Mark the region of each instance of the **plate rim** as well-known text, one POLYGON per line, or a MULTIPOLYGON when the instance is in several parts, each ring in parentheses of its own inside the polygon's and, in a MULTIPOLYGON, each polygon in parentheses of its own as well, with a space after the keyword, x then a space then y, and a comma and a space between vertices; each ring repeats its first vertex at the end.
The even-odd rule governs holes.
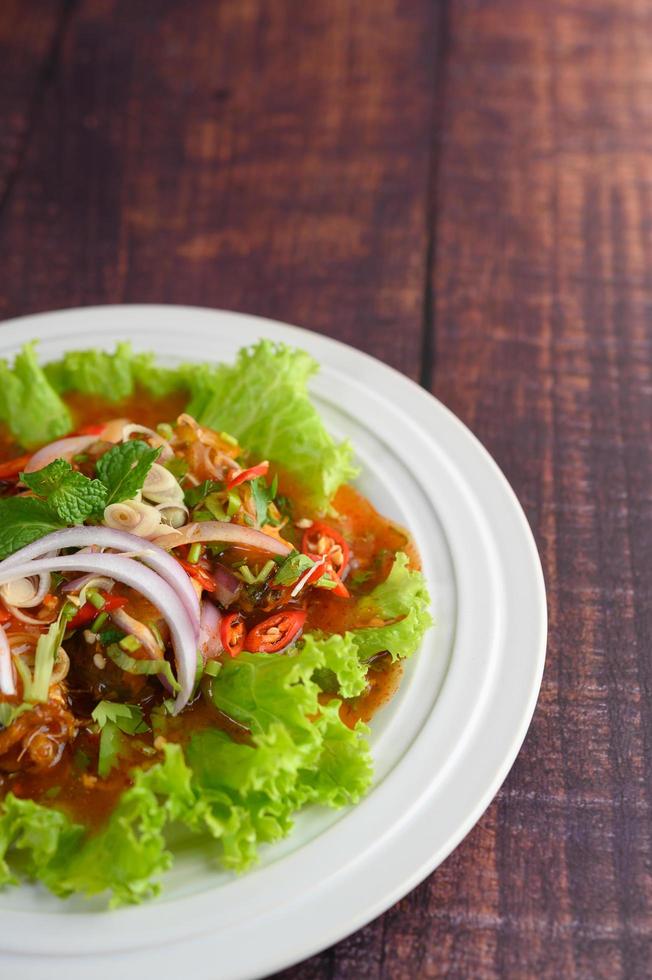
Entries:
MULTIPOLYGON (((8 327, 34 329, 35 334, 45 338, 50 327, 55 328, 64 320, 102 315, 137 316, 147 313, 152 314, 201 317, 207 320, 241 320, 274 337, 274 332, 286 334, 282 339, 301 344, 302 338, 336 349, 342 357, 363 358, 371 371, 391 374, 396 385, 418 398, 426 414, 434 405, 458 438, 466 442, 490 470, 518 525, 526 549, 539 620, 537 634, 532 641, 534 660, 528 695, 522 702, 518 726, 514 726, 509 747, 483 793, 456 830, 428 861, 422 863, 371 906, 367 906, 344 932, 336 926, 328 936, 323 931, 321 937, 267 961, 265 970, 277 970, 296 962, 357 930, 385 910, 419 883, 450 854, 480 818, 509 772, 524 740, 535 709, 544 668, 547 636, 547 612, 544 576, 534 538, 526 517, 514 491, 494 459, 467 426, 433 395, 397 370, 363 351, 330 337, 278 321, 239 312, 201 307, 160 304, 107 304, 46 312, 2 321, 3 331, 0 335, 0 346, 15 346, 2 343, 8 327)), ((76 343, 92 345, 94 339, 78 331, 76 343)), ((259 973, 240 973, 236 971, 228 976, 251 977, 259 973)), ((115 340, 126 333, 125 328, 116 327, 115 340)))

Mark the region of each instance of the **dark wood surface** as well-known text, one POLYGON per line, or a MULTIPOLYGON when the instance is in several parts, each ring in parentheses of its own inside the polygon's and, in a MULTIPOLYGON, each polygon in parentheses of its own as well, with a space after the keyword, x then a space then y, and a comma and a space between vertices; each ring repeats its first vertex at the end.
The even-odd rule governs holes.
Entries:
POLYGON ((494 803, 460 847, 425 883, 362 931, 277 977, 290 980, 535 977, 630 978, 652 976, 652 589, 652 4, 643 0, 329 0, 318 3, 254 0, 77 0, 5 0, 0 7, 0 317, 89 303, 154 301, 234 308, 291 321, 360 346, 433 389, 480 437, 513 482, 540 546, 549 593, 550 629, 548 663, 536 716, 518 761, 494 803))

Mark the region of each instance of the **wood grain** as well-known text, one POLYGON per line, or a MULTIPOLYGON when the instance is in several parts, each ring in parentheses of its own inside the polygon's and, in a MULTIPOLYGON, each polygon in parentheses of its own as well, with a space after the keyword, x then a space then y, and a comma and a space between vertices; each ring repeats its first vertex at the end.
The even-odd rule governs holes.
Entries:
POLYGON ((330 0, 316 5, 298 1, 128 0, 13 0, 0 6, 0 316, 88 303, 143 301, 192 303, 245 310, 299 323, 361 347, 429 386, 480 436, 503 468, 525 507, 541 551, 549 593, 550 637, 548 665, 535 721, 512 773, 480 823, 434 875, 379 919, 340 944, 276 976, 285 980, 419 980, 423 978, 635 978, 652 976, 652 709, 652 330, 652 204, 650 148, 652 105, 652 7, 644 0, 330 0))
POLYGON ((430 136, 428 124, 433 72, 430 55, 433 15, 429 3, 285 3, 270 5, 261 0, 198 0, 190 5, 162 0, 138 2, 80 2, 70 17, 57 66, 41 97, 42 104, 23 167, 0 229, 0 252, 11 264, 13 274, 2 282, 0 311, 6 316, 31 310, 101 302, 158 301, 218 306, 283 318, 358 344, 418 377, 427 225, 423 199, 428 179, 430 136))

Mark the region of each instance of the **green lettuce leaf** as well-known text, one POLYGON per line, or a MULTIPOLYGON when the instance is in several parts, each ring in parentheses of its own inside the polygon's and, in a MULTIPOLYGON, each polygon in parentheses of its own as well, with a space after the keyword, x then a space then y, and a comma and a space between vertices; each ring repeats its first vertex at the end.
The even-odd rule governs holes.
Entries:
POLYGON ((81 826, 73 824, 66 815, 57 810, 42 806, 31 801, 19 799, 10 793, 5 798, 0 809, 0 886, 17 883, 17 878, 12 872, 7 858, 12 851, 12 865, 27 876, 43 880, 56 890, 57 867, 62 865, 78 846, 84 834, 84 830, 81 826))
POLYGON ((162 397, 175 390, 185 387, 184 371, 156 366, 154 354, 134 354, 130 342, 117 343, 115 352, 111 353, 95 349, 67 352, 61 360, 45 365, 45 373, 54 390, 60 394, 75 391, 104 398, 111 402, 116 402, 132 395, 136 385, 140 385, 156 397, 162 397))
POLYGON ((5 360, 0 360, 0 420, 5 421, 18 443, 27 448, 38 447, 64 435, 72 429, 72 421, 68 409, 48 382, 43 369, 38 365, 33 344, 26 344, 16 357, 11 368, 5 360))
POLYGON ((319 366, 306 352, 263 340, 251 348, 241 350, 234 365, 185 364, 173 369, 157 365, 153 354, 135 354, 128 343, 119 343, 113 353, 93 350, 67 352, 62 359, 40 368, 31 345, 26 345, 16 358, 12 368, 0 360, 0 420, 5 420, 18 442, 27 447, 46 443, 71 431, 72 419, 60 396, 70 391, 99 396, 115 402, 132 395, 137 384, 157 398, 178 390, 188 391, 188 411, 204 424, 234 434, 245 448, 258 458, 269 458, 293 476, 303 488, 314 509, 324 511, 338 488, 358 472, 352 464, 352 448, 348 442, 336 444, 325 428, 308 395, 307 382, 319 366))
POLYGON ((364 659, 383 650, 389 651, 393 660, 410 657, 415 653, 427 628, 431 626, 433 621, 429 611, 430 601, 423 573, 409 568, 407 555, 398 552, 388 578, 360 601, 360 610, 378 613, 383 619, 397 621, 378 627, 352 630, 359 656, 364 659))
POLYGON ((315 508, 323 510, 341 484, 352 478, 357 472, 352 463, 352 446, 347 442, 336 444, 325 428, 308 395, 307 382, 319 366, 306 352, 264 340, 252 347, 241 350, 233 366, 221 365, 207 372, 200 372, 192 382, 192 395, 188 411, 208 426, 231 433, 258 458, 269 458, 292 474, 304 488, 315 508))
MULTIPOLYGON (((0 885, 13 881, 7 856, 15 869, 41 881, 57 895, 112 893, 111 905, 137 902, 158 893, 158 878, 173 862, 166 831, 173 823, 214 842, 215 853, 225 866, 241 872, 256 860, 260 844, 277 840, 292 830, 294 813, 309 802, 335 807, 358 801, 371 784, 372 765, 363 725, 349 730, 339 718, 339 700, 321 706, 315 673, 328 665, 340 673, 343 684, 351 668, 317 646, 307 646, 288 657, 246 653, 227 663, 209 685, 214 704, 251 729, 250 741, 238 743, 216 728, 193 735, 185 753, 179 745, 166 743, 164 761, 133 773, 134 785, 123 794, 104 829, 89 836, 60 811, 8 796, 0 808, 0 885), (17 859, 24 850, 30 855, 27 862, 17 859)), ((122 718, 114 710, 101 708, 98 719, 107 727, 122 718)))

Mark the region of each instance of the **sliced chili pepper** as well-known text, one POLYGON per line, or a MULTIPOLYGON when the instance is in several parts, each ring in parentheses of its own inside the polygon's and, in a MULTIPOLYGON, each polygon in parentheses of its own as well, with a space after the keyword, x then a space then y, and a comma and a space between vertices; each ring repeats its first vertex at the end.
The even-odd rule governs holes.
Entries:
POLYGON ((333 567, 330 557, 309 554, 308 557, 317 563, 312 573, 307 580, 306 584, 314 584, 323 576, 331 578, 335 583, 335 588, 329 590, 334 595, 344 598, 350 597, 350 593, 333 567))
POLYGON ((294 610, 280 612, 268 617, 248 632, 244 644, 245 649, 252 652, 275 653, 285 649, 298 635, 306 620, 306 610, 294 610))
POLYGON ((266 474, 269 469, 269 461, 264 461, 254 466, 240 471, 226 481, 226 489, 229 490, 245 482, 266 474))
POLYGON ((109 612, 121 608, 126 605, 128 601, 126 597, 120 596, 115 596, 101 591, 102 598, 104 599, 104 604, 100 610, 90 602, 86 602, 78 611, 68 624, 68 628, 74 629, 86 626, 93 622, 100 612, 104 611, 109 612))
POLYGON ((11 460, 0 463, 0 480, 9 480, 18 477, 19 473, 23 470, 32 457, 32 454, 26 454, 11 460))
POLYGON ((327 556, 335 572, 340 576, 348 565, 350 558, 350 547, 342 535, 325 523, 317 521, 303 532, 301 549, 304 554, 320 557, 327 556))
POLYGON ((220 626, 220 635, 224 649, 228 652, 231 657, 237 656, 243 649, 245 638, 245 626, 243 618, 240 613, 236 612, 223 617, 220 626))
POLYGON ((215 591, 217 583, 211 574, 200 565, 191 563, 183 559, 177 559, 188 575, 196 580, 204 590, 211 592, 215 591))

